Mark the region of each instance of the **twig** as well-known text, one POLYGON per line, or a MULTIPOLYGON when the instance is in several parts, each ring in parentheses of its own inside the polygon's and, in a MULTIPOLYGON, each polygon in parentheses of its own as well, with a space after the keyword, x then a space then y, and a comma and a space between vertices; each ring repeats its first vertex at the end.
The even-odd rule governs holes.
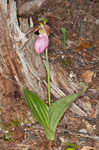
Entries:
POLYGON ((83 137, 92 139, 98 141, 99 141, 99 136, 92 136, 84 133, 74 132, 69 130, 58 128, 57 131, 59 133, 63 131, 63 132, 67 132, 68 134, 75 135, 83 137))

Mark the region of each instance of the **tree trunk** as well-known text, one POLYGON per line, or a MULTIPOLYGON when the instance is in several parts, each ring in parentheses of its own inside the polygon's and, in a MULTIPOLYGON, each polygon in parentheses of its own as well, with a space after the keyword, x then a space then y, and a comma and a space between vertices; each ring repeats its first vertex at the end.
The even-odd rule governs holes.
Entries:
POLYGON ((33 49, 33 42, 35 37, 36 36, 32 34, 32 38, 30 39, 29 39, 25 36, 25 32, 27 32, 29 28, 28 21, 28 19, 21 19, 20 26, 20 28, 18 24, 16 10, 16 4, 14 0, 10 0, 9 3, 8 7, 7 5, 7 1, 5 0, 0 0, 0 40, 1 38, 0 45, 0 70, 2 85, 3 94, 7 94, 16 92, 20 93, 24 87, 27 87, 38 93, 42 98, 46 99, 47 93, 47 91, 43 83, 43 81, 46 77, 46 72, 45 67, 40 56, 35 53, 33 49))

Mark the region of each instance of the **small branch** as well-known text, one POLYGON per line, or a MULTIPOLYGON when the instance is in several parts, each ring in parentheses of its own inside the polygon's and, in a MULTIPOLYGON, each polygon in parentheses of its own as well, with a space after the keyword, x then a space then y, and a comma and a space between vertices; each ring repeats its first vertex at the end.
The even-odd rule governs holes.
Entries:
POLYGON ((59 133, 63 131, 63 132, 67 132, 69 134, 83 137, 91 139, 98 141, 99 141, 99 136, 92 136, 84 133, 74 132, 69 130, 58 128, 57 131, 59 133))

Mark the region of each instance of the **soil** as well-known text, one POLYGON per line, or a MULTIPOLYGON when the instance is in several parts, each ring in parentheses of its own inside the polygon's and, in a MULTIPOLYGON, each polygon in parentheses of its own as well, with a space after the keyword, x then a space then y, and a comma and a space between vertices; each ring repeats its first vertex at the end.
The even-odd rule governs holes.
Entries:
POLYGON ((0 97, 3 100, 0 103, 0 149, 3 150, 50 150, 65 150, 67 143, 77 144, 78 150, 99 150, 99 1, 97 0, 53 0, 49 0, 44 4, 38 17, 45 16, 48 20, 48 24, 51 29, 51 33, 49 37, 50 41, 49 50, 49 62, 55 64, 59 63, 63 69, 64 72, 68 72, 73 78, 77 78, 78 82, 83 82, 87 84, 88 88, 87 92, 83 96, 76 100, 76 104, 85 112, 86 116, 82 116, 77 114, 75 109, 74 113, 70 108, 64 115, 57 128, 55 140, 51 142, 47 140, 42 127, 33 120, 31 113, 25 102, 23 97, 16 91, 13 95, 6 94, 2 97, 0 97), (63 26, 66 30, 65 45, 62 39, 63 34, 61 30, 63 26))

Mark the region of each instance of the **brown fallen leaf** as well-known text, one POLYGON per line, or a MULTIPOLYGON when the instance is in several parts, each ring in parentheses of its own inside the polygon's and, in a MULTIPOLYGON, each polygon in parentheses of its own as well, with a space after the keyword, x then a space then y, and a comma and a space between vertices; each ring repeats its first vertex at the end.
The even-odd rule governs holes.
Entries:
POLYGON ((76 46, 75 53, 81 52, 84 53, 85 56, 87 53, 87 49, 91 48, 92 44, 92 42, 90 40, 86 45, 86 43, 85 39, 81 38, 81 41, 79 46, 77 48, 76 46))
POLYGON ((81 75, 81 76, 83 80, 87 83, 88 83, 92 82, 92 78, 94 74, 94 72, 89 70, 85 72, 81 75))
POLYGON ((75 51, 75 55, 80 52, 80 53, 82 57, 84 62, 87 62, 88 60, 87 61, 86 57, 88 53, 88 49, 92 47, 92 42, 90 41, 86 43, 86 40, 83 38, 81 38, 81 41, 78 47, 76 47, 75 51))

